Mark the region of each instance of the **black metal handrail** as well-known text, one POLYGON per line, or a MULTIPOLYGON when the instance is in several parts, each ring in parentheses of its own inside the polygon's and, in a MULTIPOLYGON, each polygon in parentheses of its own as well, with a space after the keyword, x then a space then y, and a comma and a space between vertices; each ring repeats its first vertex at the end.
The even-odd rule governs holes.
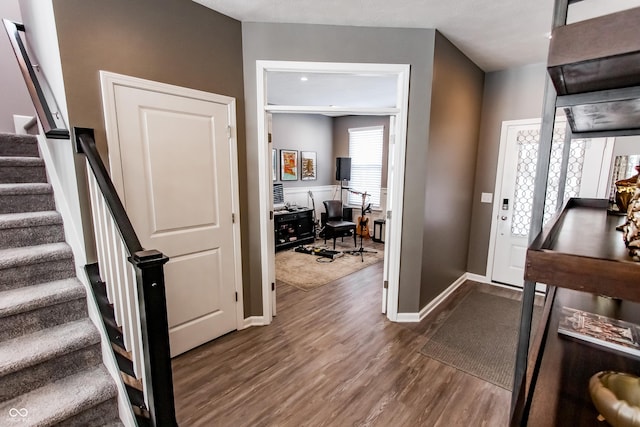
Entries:
POLYGON ((101 159, 95 143, 94 134, 93 129, 74 127, 74 132, 77 152, 85 155, 109 209, 115 221, 118 226, 118 230, 125 244, 130 256, 139 251, 144 250, 136 234, 132 224, 118 195, 104 164, 101 159))
POLYGON ((16 58, 37 114, 41 122, 46 136, 53 139, 70 139, 70 134, 50 88, 39 66, 31 61, 27 45, 19 33, 25 33, 25 28, 23 24, 4 19, 3 22, 16 58))
POLYGON ((85 156, 127 251, 128 259, 135 267, 140 319, 140 332, 142 337, 145 375, 144 387, 147 393, 147 400, 152 426, 177 426, 175 411, 169 341, 165 286, 163 266, 169 259, 157 250, 144 250, 104 165, 99 155, 95 142, 93 129, 73 127, 77 151, 85 156))

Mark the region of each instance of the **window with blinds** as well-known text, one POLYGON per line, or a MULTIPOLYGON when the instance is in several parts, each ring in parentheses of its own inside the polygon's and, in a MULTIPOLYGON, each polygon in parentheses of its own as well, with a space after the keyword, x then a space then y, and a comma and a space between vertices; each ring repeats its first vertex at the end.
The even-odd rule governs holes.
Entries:
MULTIPOLYGON (((366 203, 371 203, 371 207, 380 207, 380 201, 383 148, 383 126, 374 126, 376 127, 356 128, 349 129, 349 156, 351 159, 351 179, 349 183, 350 188, 356 191, 369 194, 366 203)), ((359 206, 362 204, 362 196, 349 191, 348 204, 359 206)))

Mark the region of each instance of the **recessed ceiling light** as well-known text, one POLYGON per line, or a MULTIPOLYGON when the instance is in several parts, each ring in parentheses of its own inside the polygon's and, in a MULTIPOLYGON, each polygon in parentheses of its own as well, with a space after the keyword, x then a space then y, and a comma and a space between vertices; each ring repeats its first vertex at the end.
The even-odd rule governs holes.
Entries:
POLYGON ((308 77, 304 76, 303 76, 299 78, 301 79, 300 80, 304 82, 308 81, 308 77))

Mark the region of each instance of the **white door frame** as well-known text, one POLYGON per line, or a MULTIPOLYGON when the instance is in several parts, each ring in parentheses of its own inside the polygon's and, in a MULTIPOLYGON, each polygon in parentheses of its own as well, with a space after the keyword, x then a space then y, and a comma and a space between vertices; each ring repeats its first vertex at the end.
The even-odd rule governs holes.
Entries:
MULTIPOLYGON (((501 128, 499 151, 494 192, 489 245, 486 269, 486 277, 487 282, 492 282, 495 253, 495 249, 497 237, 498 217, 500 216, 502 187, 502 178, 504 171, 504 164, 507 146, 507 137, 509 128, 517 126, 536 125, 541 124, 541 118, 526 119, 503 121, 501 128)), ((603 182, 608 182, 607 178, 610 170, 606 162, 606 157, 609 156, 609 167, 613 148, 613 142, 614 138, 607 138, 604 154, 603 165, 601 169, 601 177, 598 192, 604 192, 603 182), (602 177, 606 178, 603 181, 602 177)), ((566 119, 563 115, 556 117, 556 123, 566 123, 566 119)))
MULTIPOLYGON (((118 135, 115 95, 116 86, 121 86, 150 91, 160 92, 165 94, 198 99, 227 105, 228 119, 231 127, 230 138, 230 146, 232 185, 232 209, 239 217, 239 183, 237 153, 236 111, 236 102, 234 98, 202 91, 114 73, 100 70, 100 76, 106 135, 109 151, 110 175, 119 196, 124 205, 124 185, 119 134, 118 135)), ((233 225, 235 287, 238 297, 236 305, 236 328, 239 330, 244 328, 244 322, 241 248, 240 244, 241 238, 240 221, 238 217, 233 225)))
POLYGON ((270 217, 272 202, 271 152, 268 140, 267 113, 283 112, 292 113, 337 113, 367 115, 383 115, 396 116, 395 129, 389 129, 390 143, 389 157, 394 159, 394 170, 389 172, 387 184, 387 227, 385 227, 385 262, 388 268, 383 279, 388 281, 386 315, 392 321, 397 321, 400 258, 404 185, 410 65, 405 64, 375 64, 275 61, 257 60, 256 65, 257 97, 257 120, 260 221, 262 298, 263 300, 263 323, 268 324, 272 322, 275 306, 275 298, 270 284, 275 282, 275 265, 273 221, 270 217), (298 106, 268 106, 267 101, 266 82, 267 72, 290 72, 364 74, 384 74, 397 76, 397 95, 395 108, 334 108, 323 106, 302 107, 298 106))

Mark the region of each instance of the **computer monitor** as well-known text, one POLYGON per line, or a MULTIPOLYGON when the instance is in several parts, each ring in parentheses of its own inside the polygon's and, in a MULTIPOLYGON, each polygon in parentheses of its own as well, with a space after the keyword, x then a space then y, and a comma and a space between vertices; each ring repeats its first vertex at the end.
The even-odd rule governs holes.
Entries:
POLYGON ((273 186, 273 205, 274 209, 278 209, 286 207, 285 206, 284 201, 283 184, 281 183, 274 183, 273 186))

